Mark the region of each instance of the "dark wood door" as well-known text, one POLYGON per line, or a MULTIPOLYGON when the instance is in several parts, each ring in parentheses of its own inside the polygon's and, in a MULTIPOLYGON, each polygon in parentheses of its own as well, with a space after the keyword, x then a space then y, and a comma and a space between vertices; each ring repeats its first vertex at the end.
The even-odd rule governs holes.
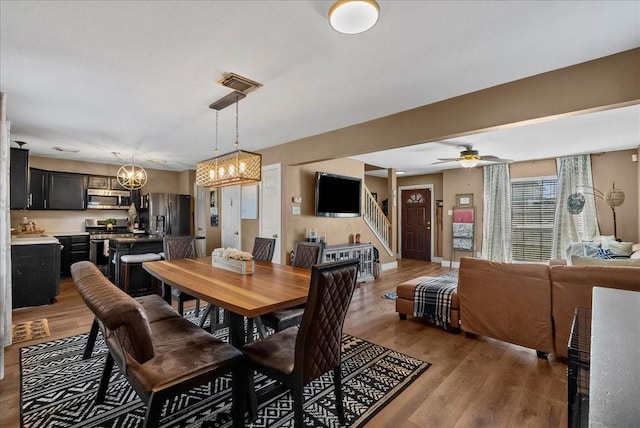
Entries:
POLYGON ((401 210, 402 222, 401 226, 402 246, 402 258, 406 258, 429 261, 431 260, 431 189, 412 189, 410 190, 402 190, 401 199, 401 210))

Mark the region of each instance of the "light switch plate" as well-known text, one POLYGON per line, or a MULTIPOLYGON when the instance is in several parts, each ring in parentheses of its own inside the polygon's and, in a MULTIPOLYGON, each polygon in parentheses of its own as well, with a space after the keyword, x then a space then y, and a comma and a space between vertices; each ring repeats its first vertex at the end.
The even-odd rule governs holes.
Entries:
POLYGON ((296 206, 292 207, 292 214, 295 215, 300 215, 301 213, 301 208, 299 206, 296 206))
POLYGON ((448 210, 448 215, 451 216, 453 215, 453 210, 448 210))

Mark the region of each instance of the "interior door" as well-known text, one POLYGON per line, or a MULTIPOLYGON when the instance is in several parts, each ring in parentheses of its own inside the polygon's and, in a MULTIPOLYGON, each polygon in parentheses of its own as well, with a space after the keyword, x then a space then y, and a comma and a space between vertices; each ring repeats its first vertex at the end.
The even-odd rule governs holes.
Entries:
POLYGON ((241 249, 241 185, 222 187, 221 220, 221 242, 223 248, 232 247, 232 248, 241 249))
POLYGON ((402 247, 402 258, 406 258, 429 261, 431 260, 431 190, 427 188, 422 189, 416 189, 402 190, 401 197, 401 213, 402 221, 401 225, 402 247))
POLYGON ((259 235, 263 237, 276 239, 276 244, 272 261, 275 263, 281 263, 281 164, 276 164, 263 167, 259 198, 260 204, 259 222, 260 226, 259 235))

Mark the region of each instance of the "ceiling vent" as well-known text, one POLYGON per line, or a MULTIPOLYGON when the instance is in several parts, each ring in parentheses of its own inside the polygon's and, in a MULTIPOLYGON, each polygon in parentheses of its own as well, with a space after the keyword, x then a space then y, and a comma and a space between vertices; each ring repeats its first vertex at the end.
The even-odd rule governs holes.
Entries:
POLYGON ((217 82, 222 85, 245 94, 249 93, 259 88, 264 85, 234 73, 228 73, 217 82))
POLYGON ((209 108, 216 110, 221 110, 236 102, 236 100, 240 100, 246 97, 246 94, 238 91, 235 91, 223 97, 209 105, 209 108))

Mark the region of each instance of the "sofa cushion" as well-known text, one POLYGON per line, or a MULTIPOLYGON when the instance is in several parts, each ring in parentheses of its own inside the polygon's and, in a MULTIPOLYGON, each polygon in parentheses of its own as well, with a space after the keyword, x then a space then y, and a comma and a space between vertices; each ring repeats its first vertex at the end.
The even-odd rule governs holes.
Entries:
POLYGON ((636 267, 640 267, 640 259, 621 258, 603 259, 591 257, 571 256, 571 266, 621 266, 636 267))

